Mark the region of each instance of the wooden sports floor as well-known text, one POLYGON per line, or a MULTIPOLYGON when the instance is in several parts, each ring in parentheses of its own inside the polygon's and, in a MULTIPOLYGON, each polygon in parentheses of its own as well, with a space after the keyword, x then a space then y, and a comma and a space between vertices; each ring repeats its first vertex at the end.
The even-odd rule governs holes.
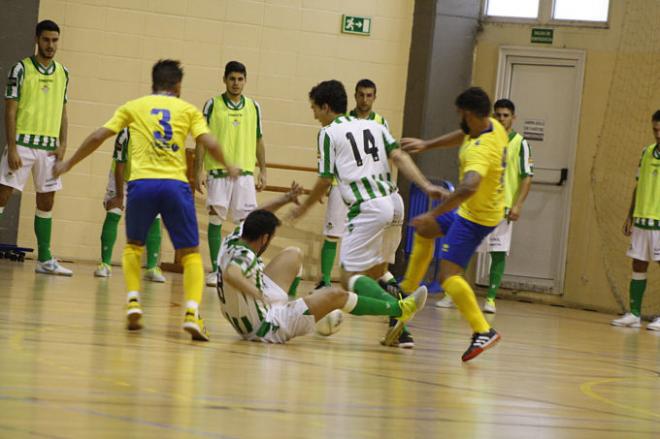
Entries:
MULTIPOLYGON (((468 344, 469 329, 456 310, 425 309, 412 324, 417 346, 413 351, 381 347, 378 342, 385 329, 384 319, 347 317, 340 332, 331 337, 306 336, 283 346, 241 341, 221 317, 214 291, 208 288, 202 310, 212 336, 211 343, 192 343, 180 328, 182 313, 181 276, 169 274, 168 284, 146 284, 144 294, 146 328, 139 334, 124 331, 124 294, 120 268, 109 281, 92 278, 93 265, 68 264, 75 272, 74 278, 59 278, 33 274, 34 262, 19 263, 0 260, 0 438, 8 438, 416 438, 660 438, 660 332, 609 327, 612 315, 500 300, 494 326, 504 335, 501 343, 469 364, 462 364, 459 357, 468 344)), ((310 290, 311 283, 304 283, 300 290, 310 290)))

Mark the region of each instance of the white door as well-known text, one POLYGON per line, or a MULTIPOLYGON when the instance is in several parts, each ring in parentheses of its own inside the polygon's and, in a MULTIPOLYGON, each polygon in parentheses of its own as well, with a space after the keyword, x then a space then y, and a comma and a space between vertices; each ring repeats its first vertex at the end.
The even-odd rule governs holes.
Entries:
MULTIPOLYGON (((532 188, 523 208, 520 220, 514 224, 512 243, 501 287, 558 294, 562 295, 574 165, 578 128, 584 61, 584 53, 574 51, 501 48, 497 96, 510 98, 516 106, 516 119, 514 129, 529 139, 535 170, 532 188)), ((489 256, 479 254, 477 269, 479 283, 488 285, 489 256)))

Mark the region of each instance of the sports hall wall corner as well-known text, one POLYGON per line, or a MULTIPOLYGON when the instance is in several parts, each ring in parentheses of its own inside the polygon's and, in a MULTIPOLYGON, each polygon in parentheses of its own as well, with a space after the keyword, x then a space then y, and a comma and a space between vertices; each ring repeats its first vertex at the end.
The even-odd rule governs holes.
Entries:
MULTIPOLYGON (((555 26, 553 44, 530 44, 531 29, 540 25, 517 23, 485 22, 476 40, 472 83, 483 87, 490 93, 495 93, 500 46, 511 46, 527 48, 576 49, 584 51, 586 60, 575 161, 571 216, 569 224, 564 293, 558 303, 610 311, 623 309, 627 303, 632 260, 626 256, 630 238, 623 236, 622 227, 629 207, 642 147, 654 142, 650 118, 660 105, 660 31, 657 25, 660 19, 659 3, 653 0, 627 1, 610 1, 609 21, 607 27, 555 26)), ((660 312, 660 296, 647 295, 645 315, 660 312)), ((660 287, 660 271, 649 269, 648 291, 657 291, 660 287)))
MULTIPOLYGON (((312 117, 307 96, 310 88, 321 80, 334 78, 342 81, 348 89, 350 109, 355 82, 370 77, 377 85, 379 94, 374 108, 387 119, 394 134, 400 136, 401 132, 414 2, 410 0, 333 1, 301 0, 274 1, 226 0, 72 0, 40 0, 38 19, 53 19, 62 28, 57 58, 70 70, 69 99, 69 155, 76 149, 87 133, 106 122, 118 105, 150 91, 150 68, 157 59, 167 57, 181 60, 185 70, 182 97, 200 108, 209 98, 224 92, 222 77, 224 65, 231 60, 239 60, 247 66, 246 95, 257 100, 262 107, 264 136, 268 163, 316 167, 316 139, 319 124, 312 117), (373 25, 369 37, 340 33, 340 25, 343 14, 371 17, 373 25)), ((102 203, 111 163, 112 143, 107 141, 96 154, 63 180, 64 188, 55 200, 52 246, 58 258, 95 261, 99 256, 99 236, 105 213, 102 203)), ((310 259, 307 276, 317 277, 325 205, 321 205, 294 229, 283 228, 273 249, 280 249, 296 242, 310 259)), ((36 244, 33 231, 34 193, 30 183, 24 192, 18 234, 20 244, 31 246, 36 244)), ((310 188, 316 175, 310 172, 270 169, 269 185, 288 186, 293 179, 310 188)), ((201 243, 206 242, 207 216, 201 196, 197 201, 201 243)), ((174 255, 168 239, 163 239, 162 261, 172 260, 174 255)), ((114 248, 121 249, 124 238, 121 233, 114 248)), ((114 251, 114 262, 120 262, 122 252, 114 251)), ((275 193, 260 193, 259 198, 274 197, 275 193)), ((28 54, 29 43, 20 52, 28 54)), ((208 252, 203 252, 208 267, 208 252)), ((36 20, 29 26, 33 31, 36 20)))

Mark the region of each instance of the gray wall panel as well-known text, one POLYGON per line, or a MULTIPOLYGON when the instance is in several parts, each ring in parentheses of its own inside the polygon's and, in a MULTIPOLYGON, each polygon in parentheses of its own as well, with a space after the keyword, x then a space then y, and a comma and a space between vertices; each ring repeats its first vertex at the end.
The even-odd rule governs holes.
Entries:
MULTIPOLYGON (((0 82, 4 96, 8 71, 17 61, 33 53, 34 49, 34 31, 38 18, 39 0, 0 0, 0 50, 0 82)), ((3 217, 0 221, 0 243, 16 243, 18 228, 18 220, 20 205, 20 193, 15 192, 5 210, 3 217)), ((3 97, 0 101, 0 113, 2 117, 2 123, 0 123, 0 153, 3 153, 6 145, 4 119, 4 112, 5 106, 3 97)))

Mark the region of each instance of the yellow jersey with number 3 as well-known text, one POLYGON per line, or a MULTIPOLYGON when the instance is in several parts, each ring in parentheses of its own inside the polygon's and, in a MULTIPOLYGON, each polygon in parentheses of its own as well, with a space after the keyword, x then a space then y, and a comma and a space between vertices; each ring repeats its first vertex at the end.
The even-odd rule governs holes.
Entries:
POLYGON ((130 101, 118 108, 113 116, 103 127, 117 133, 126 127, 130 127, 131 141, 128 157, 131 169, 129 181, 141 179, 172 179, 187 182, 186 169, 185 141, 189 133, 195 138, 210 131, 201 112, 191 104, 173 95, 157 94, 146 96, 130 101))
POLYGON ((509 141, 507 133, 501 124, 494 119, 490 118, 490 127, 475 138, 465 137, 464 142, 460 149, 459 156, 459 180, 461 181, 466 173, 472 171, 478 173, 482 178, 476 193, 461 204, 458 210, 458 214, 469 221, 486 226, 495 226, 501 222, 504 215, 505 200, 504 187, 504 172, 506 165, 506 149, 509 141))

